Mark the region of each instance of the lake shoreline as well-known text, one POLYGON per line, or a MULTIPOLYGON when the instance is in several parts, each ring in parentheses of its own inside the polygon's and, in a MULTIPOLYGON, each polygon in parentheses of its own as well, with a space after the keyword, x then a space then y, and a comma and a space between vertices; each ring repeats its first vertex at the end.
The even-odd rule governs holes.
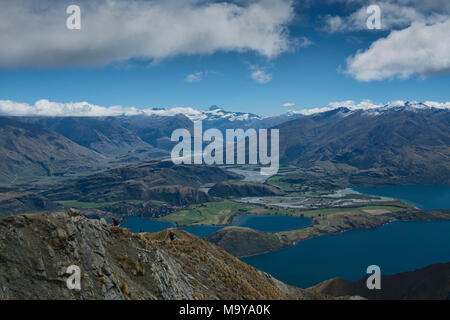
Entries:
POLYGON ((241 260, 289 284, 303 288, 307 288, 333 278, 343 278, 353 282, 365 276, 367 267, 374 264, 380 266, 383 276, 417 269, 431 264, 450 261, 450 256, 446 244, 450 239, 450 220, 446 219, 441 221, 431 220, 411 221, 405 220, 396 220, 373 229, 355 229, 350 232, 344 232, 333 234, 327 234, 302 241, 293 246, 271 252, 241 258, 241 260))
MULTIPOLYGON (((233 249, 237 245, 234 243, 221 244, 220 246, 232 254, 239 258, 244 258, 263 254, 280 250, 285 248, 294 246, 303 241, 327 235, 342 233, 348 231, 366 229, 375 229, 396 221, 450 221, 450 210, 431 210, 429 211, 417 210, 404 211, 373 216, 374 215, 341 215, 333 218, 339 220, 330 226, 314 225, 301 229, 269 233, 276 235, 279 240, 279 246, 275 249, 263 249, 256 252, 252 249, 261 245, 256 238, 252 244, 252 237, 248 240, 247 245, 252 253, 248 255, 236 254, 233 249)), ((226 228, 229 233, 233 226, 230 226, 226 228)), ((222 229, 214 233, 219 233, 222 229)), ((230 238, 229 242, 234 241, 230 238)))

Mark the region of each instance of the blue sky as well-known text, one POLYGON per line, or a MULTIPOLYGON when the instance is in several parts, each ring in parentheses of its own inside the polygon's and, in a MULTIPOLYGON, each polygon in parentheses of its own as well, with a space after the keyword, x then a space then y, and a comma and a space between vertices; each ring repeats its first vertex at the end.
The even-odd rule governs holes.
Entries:
MULTIPOLYGON (((443 102, 450 101, 450 82, 449 67, 441 56, 434 57, 442 65, 440 70, 434 70, 436 63, 428 68, 416 68, 412 62, 402 65, 401 57, 376 67, 385 69, 386 76, 370 75, 368 81, 360 79, 375 69, 359 70, 368 63, 355 64, 353 74, 345 71, 350 69, 346 59, 360 52, 370 54, 376 59, 384 59, 376 48, 370 49, 374 42, 388 38, 392 32, 407 32, 414 20, 397 25, 391 16, 386 16, 387 25, 381 30, 369 30, 354 23, 350 16, 367 5, 363 1, 323 0, 314 5, 301 2, 288 3, 293 13, 283 26, 289 42, 300 41, 303 45, 293 45, 272 56, 262 53, 267 48, 241 49, 208 48, 201 52, 191 52, 184 50, 163 57, 145 56, 135 59, 132 51, 124 58, 113 62, 94 64, 87 63, 42 65, 36 60, 23 62, 14 60, 15 66, 11 67, 5 62, 0 70, 0 99, 30 104, 42 99, 63 103, 83 101, 102 106, 120 105, 140 108, 159 107, 189 107, 204 109, 214 104, 222 106, 231 111, 243 111, 266 115, 283 113, 290 109, 322 107, 331 102, 353 100, 357 102, 368 99, 377 104, 395 100, 436 101, 443 102), (348 22, 340 24, 338 31, 327 29, 327 22, 330 17, 340 17, 348 22), (257 71, 266 76, 265 81, 258 82, 251 74, 257 71), (282 105, 286 103, 296 104, 288 108, 282 105), (389 74, 389 68, 395 69, 397 73, 389 74)), ((413 1, 410 7, 426 18, 439 11, 415 7, 413 1)), ((442 20, 430 22, 438 25, 442 20)), ((403 59, 416 59, 413 55, 403 59)), ((448 11, 438 12, 445 16, 448 11)), ((17 36, 24 36, 25 30, 17 36)), ((405 34, 405 40, 412 36, 405 34)), ((416 63, 421 64, 419 56, 416 63)), ((238 4, 244 7, 248 4, 238 4)))

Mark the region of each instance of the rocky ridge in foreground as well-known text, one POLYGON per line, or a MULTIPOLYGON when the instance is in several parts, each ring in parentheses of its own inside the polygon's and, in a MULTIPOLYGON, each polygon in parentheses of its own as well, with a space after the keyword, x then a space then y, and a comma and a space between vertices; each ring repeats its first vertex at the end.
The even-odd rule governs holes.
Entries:
POLYGON ((242 262, 215 245, 181 230, 172 229, 176 238, 171 242, 169 235, 170 229, 155 234, 146 233, 134 234, 127 229, 107 225, 104 220, 93 220, 85 218, 74 209, 66 212, 18 215, 0 219, 0 299, 308 299, 321 298, 321 295, 290 286, 242 262), (81 270, 81 290, 68 290, 66 283, 67 276, 66 270, 69 265, 78 265, 81 270))

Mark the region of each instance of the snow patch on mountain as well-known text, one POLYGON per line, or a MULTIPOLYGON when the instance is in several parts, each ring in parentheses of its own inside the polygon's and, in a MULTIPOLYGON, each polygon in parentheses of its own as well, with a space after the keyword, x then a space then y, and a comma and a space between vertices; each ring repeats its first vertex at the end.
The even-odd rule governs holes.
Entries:
MULTIPOLYGON (((297 110, 289 111, 293 114, 311 115, 343 108, 353 111, 365 111, 366 114, 371 115, 377 115, 387 111, 415 111, 437 109, 450 110, 450 102, 445 102, 443 103, 431 101, 422 102, 410 101, 405 101, 399 100, 390 102, 386 104, 375 104, 368 100, 365 100, 359 103, 350 100, 342 102, 335 102, 329 103, 327 107, 316 108, 297 110)), ((345 117, 349 115, 349 113, 345 113, 345 117)))
POLYGON ((394 101, 388 103, 384 105, 372 103, 369 99, 356 103, 351 100, 340 102, 331 102, 326 107, 297 110, 292 110, 278 116, 264 117, 251 113, 226 111, 222 108, 217 106, 212 106, 207 110, 200 110, 190 107, 158 108, 152 108, 142 109, 134 107, 112 106, 107 107, 91 104, 87 102, 72 102, 64 103, 52 102, 48 100, 40 100, 32 105, 25 103, 16 102, 9 100, 0 100, 0 115, 9 116, 33 116, 56 117, 114 117, 121 116, 154 115, 168 117, 182 114, 193 121, 203 120, 210 121, 241 121, 250 122, 254 120, 262 120, 276 117, 295 118, 300 116, 309 115, 334 110, 340 108, 345 108, 352 111, 363 110, 372 115, 389 110, 411 110, 413 111, 431 109, 450 109, 450 102, 442 102, 428 101, 424 102, 394 101))

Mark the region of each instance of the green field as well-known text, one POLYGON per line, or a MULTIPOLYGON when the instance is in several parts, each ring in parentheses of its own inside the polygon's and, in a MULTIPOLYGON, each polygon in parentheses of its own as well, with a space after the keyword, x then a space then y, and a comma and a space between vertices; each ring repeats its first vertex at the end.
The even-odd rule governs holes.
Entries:
POLYGON ((245 212, 248 206, 247 205, 231 201, 224 201, 222 202, 211 202, 203 204, 193 205, 186 209, 173 213, 162 218, 162 220, 176 223, 178 226, 197 225, 221 225, 228 224, 232 216, 238 211, 245 212))
POLYGON ((227 201, 203 203, 205 204, 192 205, 186 209, 175 212, 160 219, 163 220, 173 222, 179 226, 198 225, 226 225, 230 223, 234 215, 247 213, 251 214, 272 215, 278 214, 281 215, 292 215, 293 213, 288 210, 280 208, 276 208, 259 205, 248 204, 226 200, 227 201))
MULTIPOLYGON (((302 173, 304 171, 302 169, 291 166, 284 166, 286 167, 281 167, 277 175, 275 175, 267 179, 266 183, 273 186, 277 187, 286 192, 299 192, 301 189, 302 185, 299 183, 292 183, 284 181, 283 180, 287 175, 296 174, 302 173)), ((303 193, 301 194, 297 194, 300 195, 304 195, 303 193)), ((320 195, 320 193, 317 194, 320 195)))
POLYGON ((309 210, 289 209, 280 208, 275 206, 267 206, 256 204, 241 203, 229 200, 214 202, 192 205, 185 209, 173 213, 162 218, 160 220, 169 221, 175 223, 179 226, 198 225, 226 225, 230 223, 234 215, 248 213, 264 215, 280 215, 314 217, 326 216, 337 213, 356 214, 362 214, 371 215, 364 210, 382 210, 392 212, 404 210, 411 206, 398 201, 392 201, 377 205, 368 205, 359 207, 341 208, 329 208, 309 210))

